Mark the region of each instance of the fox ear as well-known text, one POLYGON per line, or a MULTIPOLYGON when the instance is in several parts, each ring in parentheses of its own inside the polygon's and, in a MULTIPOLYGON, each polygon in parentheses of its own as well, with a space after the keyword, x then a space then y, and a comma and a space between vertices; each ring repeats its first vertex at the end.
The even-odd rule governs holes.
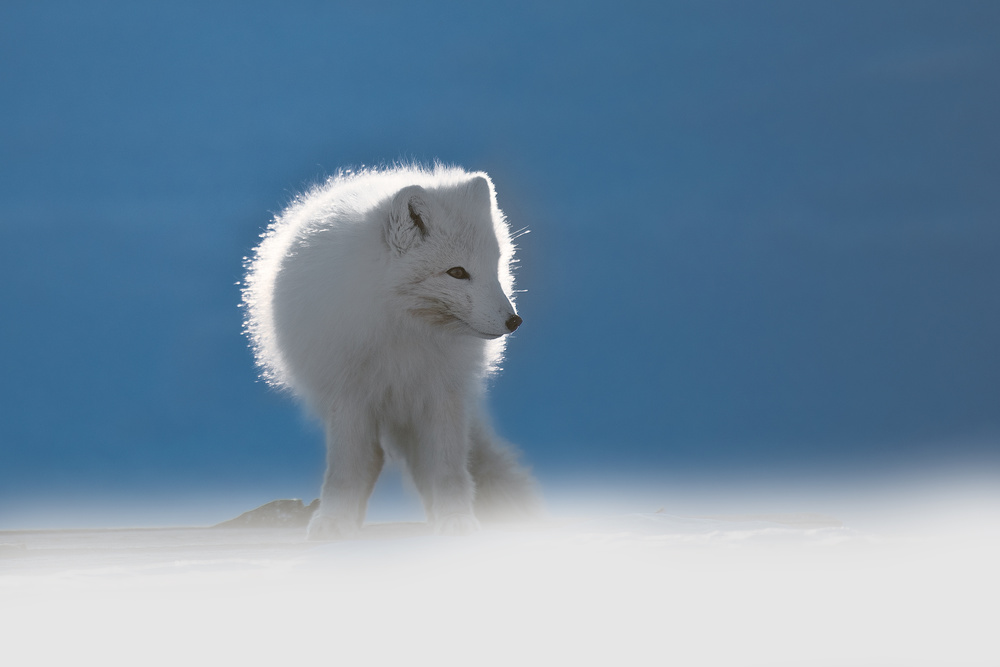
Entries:
POLYGON ((478 204, 482 204, 489 208, 492 203, 492 198, 490 189, 490 185, 486 178, 482 176, 477 176, 469 182, 469 192, 473 200, 478 204))
POLYGON ((409 186, 399 191, 393 198, 387 222, 385 233, 386 242, 398 255, 402 254, 425 238, 428 233, 429 210, 426 203, 427 195, 426 191, 419 186, 409 186))

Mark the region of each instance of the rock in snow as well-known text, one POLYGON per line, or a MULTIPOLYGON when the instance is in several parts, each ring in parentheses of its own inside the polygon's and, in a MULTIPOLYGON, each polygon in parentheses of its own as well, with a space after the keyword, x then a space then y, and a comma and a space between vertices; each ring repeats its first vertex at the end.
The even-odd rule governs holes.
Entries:
POLYGON ((319 504, 318 498, 306 506, 301 499, 280 499, 265 504, 229 520, 217 524, 212 528, 282 528, 305 527, 319 504))

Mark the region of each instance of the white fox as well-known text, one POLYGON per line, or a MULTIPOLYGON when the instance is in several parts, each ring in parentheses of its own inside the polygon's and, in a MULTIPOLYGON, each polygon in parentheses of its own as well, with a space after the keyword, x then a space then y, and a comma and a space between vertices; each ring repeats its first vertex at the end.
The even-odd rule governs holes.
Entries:
POLYGON ((487 175, 438 165, 431 169, 412 166, 342 173, 296 199, 270 226, 249 265, 243 296, 247 330, 265 378, 298 394, 326 424, 327 467, 318 508, 308 527, 311 540, 354 536, 363 522, 367 502, 387 454, 405 460, 430 520, 439 534, 463 534, 479 529, 479 519, 531 516, 538 506, 535 483, 511 447, 496 438, 482 409, 486 378, 503 356, 505 337, 522 323, 513 306, 513 245, 505 217, 497 206, 494 187, 487 175))

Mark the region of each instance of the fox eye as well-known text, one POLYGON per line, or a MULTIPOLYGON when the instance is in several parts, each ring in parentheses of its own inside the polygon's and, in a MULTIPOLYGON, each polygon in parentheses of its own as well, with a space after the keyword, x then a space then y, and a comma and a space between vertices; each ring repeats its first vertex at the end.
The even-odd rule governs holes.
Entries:
POLYGON ((467 280, 470 279, 470 274, 462 267, 453 267, 447 271, 447 274, 454 278, 467 280))

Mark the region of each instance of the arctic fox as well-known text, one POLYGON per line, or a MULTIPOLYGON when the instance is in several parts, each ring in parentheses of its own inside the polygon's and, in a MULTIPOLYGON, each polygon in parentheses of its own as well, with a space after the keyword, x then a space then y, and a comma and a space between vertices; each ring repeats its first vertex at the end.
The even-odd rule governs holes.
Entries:
POLYGON ((433 169, 411 166, 343 172, 296 199, 269 227, 249 264, 243 299, 246 310, 246 328, 266 380, 294 391, 325 423, 328 462, 318 508, 309 525, 310 539, 330 539, 355 535, 363 522, 367 502, 387 454, 404 460, 436 532, 459 535, 477 530, 481 519, 532 515, 537 507, 535 483, 510 446, 495 437, 482 408, 486 377, 499 366, 507 336, 523 323, 512 304, 513 280, 511 270, 514 248, 505 217, 497 206, 494 187, 487 174, 437 165, 433 169))

